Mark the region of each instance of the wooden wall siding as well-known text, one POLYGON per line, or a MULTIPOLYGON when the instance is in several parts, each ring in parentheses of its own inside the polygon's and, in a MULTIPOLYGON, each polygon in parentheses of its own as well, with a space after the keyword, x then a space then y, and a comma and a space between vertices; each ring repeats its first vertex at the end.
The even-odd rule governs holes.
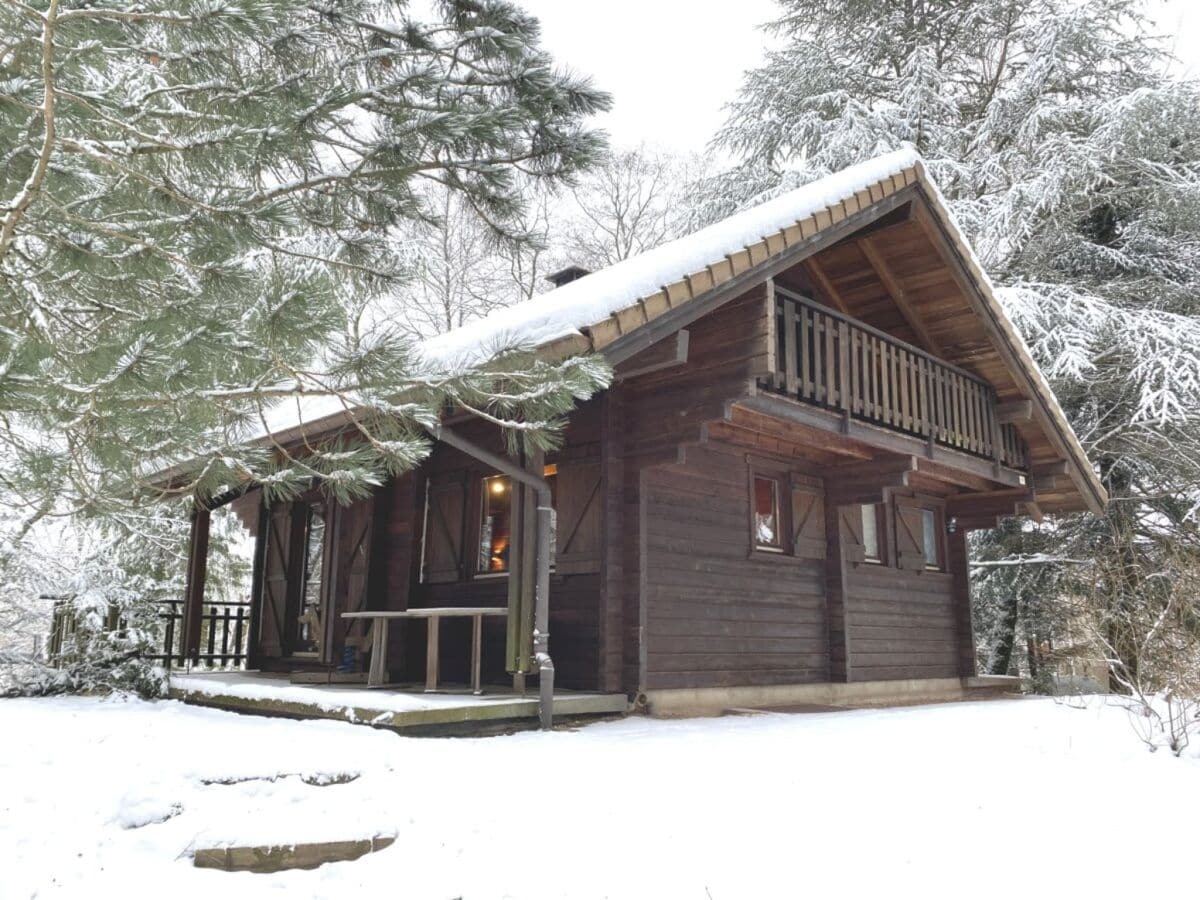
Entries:
POLYGON ((422 509, 417 489, 419 480, 416 473, 411 472, 389 482, 378 494, 375 506, 374 542, 369 590, 371 609, 403 611, 408 608, 415 561, 419 559, 422 509))
MULTIPOLYGON (((599 575, 551 576, 551 652, 555 665, 557 686, 579 690, 599 690, 599 575)), ((433 607, 504 606, 507 601, 507 577, 493 577, 460 584, 418 584, 413 591, 412 608, 433 607)), ((388 661, 394 676, 413 683, 422 682, 425 671, 426 634, 423 622, 407 622, 394 626, 393 637, 397 645, 388 661)), ((447 619, 442 622, 439 643, 442 682, 449 684, 469 683, 470 624, 468 620, 447 619)), ((507 684, 512 680, 504 668, 506 633, 504 619, 484 619, 482 672, 484 684, 507 684)))
POLYGON ((766 313, 766 286, 761 284, 689 326, 688 362, 678 367, 631 379, 623 384, 625 433, 624 450, 627 457, 643 457, 673 451, 678 445, 698 440, 705 422, 722 419, 726 402, 746 395, 749 381, 768 372, 768 337, 770 329, 766 313))
POLYGON ((751 552, 749 491, 745 456, 710 446, 689 449, 684 463, 644 469, 645 571, 643 581, 645 617, 646 689, 819 682, 829 678, 823 561, 751 552))
POLYGON ((958 617, 950 575, 942 572, 910 572, 893 567, 865 564, 847 566, 846 597, 846 631, 850 654, 850 681, 951 677, 960 675, 958 617))
MULTIPOLYGON (((622 527, 625 501, 625 486, 623 388, 615 384, 605 394, 602 401, 601 443, 602 515, 598 625, 599 688, 606 691, 619 691, 623 689, 623 650, 625 642, 623 633, 624 569, 624 542, 630 538, 622 527)), ((636 690, 636 682, 631 690, 636 690)))
POLYGON ((260 655, 264 660, 282 657, 286 648, 286 623, 288 603, 288 579, 291 568, 290 560, 292 547, 291 533, 292 527, 291 503, 279 503, 271 508, 264 537, 266 544, 264 560, 263 587, 259 625, 260 655))
POLYGON ((375 497, 368 497, 336 511, 334 537, 336 544, 332 557, 334 561, 332 606, 335 612, 326 622, 326 649, 323 655, 335 665, 340 663, 347 639, 364 637, 366 623, 343 620, 335 613, 367 610, 371 599, 369 581, 374 544, 373 540, 375 497))

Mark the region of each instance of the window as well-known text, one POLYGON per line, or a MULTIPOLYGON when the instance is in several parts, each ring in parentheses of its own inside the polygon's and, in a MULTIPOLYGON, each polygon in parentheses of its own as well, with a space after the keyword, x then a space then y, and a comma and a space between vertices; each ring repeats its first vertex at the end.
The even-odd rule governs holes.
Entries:
POLYGON ((302 575, 300 610, 296 620, 293 651, 298 654, 315 654, 320 652, 323 616, 322 601, 322 582, 326 529, 325 511, 323 505, 315 503, 305 506, 306 514, 303 546, 304 560, 302 575))
POLYGON ((938 510, 931 508, 922 508, 921 513, 924 560, 926 569, 939 570, 943 568, 941 555, 940 516, 938 510))
POLYGON ((883 506, 878 504, 865 504, 860 507, 862 530, 863 562, 881 564, 883 560, 883 529, 881 525, 883 506))
POLYGON ((481 518, 477 572, 499 574, 509 572, 509 552, 511 543, 512 509, 512 494, 510 477, 505 475, 485 476, 481 481, 481 518))
POLYGON ((753 480, 754 490, 754 515, 753 522, 755 546, 759 549, 781 552, 783 548, 781 523, 779 513, 779 497, 778 480, 755 475, 753 480))
POLYGON ((559 507, 558 494, 558 464, 545 464, 543 471, 543 477, 550 487, 552 512, 551 513, 552 525, 550 531, 550 540, 549 553, 550 565, 553 570, 556 566, 557 552, 557 512, 559 507))

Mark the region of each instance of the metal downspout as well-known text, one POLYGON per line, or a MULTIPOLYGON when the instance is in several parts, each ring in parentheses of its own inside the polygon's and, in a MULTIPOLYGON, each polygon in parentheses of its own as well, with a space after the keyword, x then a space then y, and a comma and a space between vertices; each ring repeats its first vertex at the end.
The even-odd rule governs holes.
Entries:
POLYGON ((498 471, 531 488, 537 493, 537 533, 535 549, 536 566, 534 608, 533 653, 539 675, 539 719, 542 729, 552 728, 553 710, 554 666, 549 650, 549 549, 552 538, 553 518, 552 496, 549 485, 542 477, 532 474, 509 458, 485 449, 438 424, 428 429, 433 437, 493 467, 498 471))

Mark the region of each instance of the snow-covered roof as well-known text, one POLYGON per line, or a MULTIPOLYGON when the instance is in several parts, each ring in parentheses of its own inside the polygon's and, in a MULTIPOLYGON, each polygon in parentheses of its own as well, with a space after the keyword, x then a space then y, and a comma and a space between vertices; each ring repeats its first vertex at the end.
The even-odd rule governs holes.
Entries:
POLYGON ((482 363, 495 347, 518 343, 528 346, 541 346, 574 335, 675 282, 829 208, 920 162, 915 150, 903 149, 842 170, 731 216, 719 222, 598 271, 429 340, 422 346, 422 353, 434 363, 450 367, 482 363))
MULTIPOLYGON (((1036 399, 1043 428, 1058 451, 1072 463, 1072 478, 1089 508, 1098 509, 1107 497, 1055 397, 1032 358, 1028 348, 999 303, 989 279, 915 150, 905 147, 819 179, 707 227, 428 340, 417 348, 422 367, 431 372, 457 371, 482 364, 504 349, 535 349, 552 358, 605 349, 617 339, 789 249, 798 247, 858 212, 879 203, 908 186, 919 185, 929 208, 958 254, 967 276, 975 286, 974 315, 990 322, 990 340, 1016 373, 1024 391, 1036 399)), ((267 418, 267 430, 251 437, 260 439, 269 433, 281 441, 334 428, 349 417, 340 398, 306 397, 280 406, 267 418)))
MULTIPOLYGON (((484 363, 502 349, 520 348, 534 349, 564 343, 564 352, 600 349, 584 335, 602 328, 605 321, 651 296, 662 293, 666 307, 674 304, 666 289, 702 271, 715 283, 710 266, 742 253, 751 258, 748 250, 789 228, 793 228, 906 171, 914 171, 921 159, 914 149, 901 149, 834 173, 692 233, 474 321, 423 342, 417 351, 430 371, 457 371, 484 363)), ((322 396, 300 398, 280 405, 267 416, 268 429, 250 438, 300 429, 313 432, 325 429, 346 413, 340 398, 322 396)), ((688 283, 688 298, 695 292, 688 283)))

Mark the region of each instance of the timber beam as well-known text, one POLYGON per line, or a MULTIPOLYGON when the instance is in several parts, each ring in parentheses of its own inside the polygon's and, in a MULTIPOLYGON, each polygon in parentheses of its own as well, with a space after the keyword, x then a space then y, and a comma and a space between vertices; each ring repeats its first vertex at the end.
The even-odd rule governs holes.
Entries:
POLYGON ((1055 490, 1070 489, 1074 486, 1069 478, 1064 475, 1032 475, 1029 481, 1034 490, 1039 492, 1048 493, 1055 490))
POLYGON ((976 530, 986 530, 998 527, 1003 516, 953 516, 954 526, 957 530, 965 532, 976 530))
POLYGON ((918 338, 924 349, 942 358, 946 357, 939 344, 925 326, 915 308, 914 300, 900 283, 876 245, 874 237, 868 236, 858 241, 859 248, 904 319, 918 338))
POLYGON ((946 501, 946 515, 956 517, 984 517, 1020 515, 1020 506, 1037 502, 1033 490, 1024 490, 1005 490, 976 493, 965 493, 948 497, 946 501))
POLYGON ((850 316, 851 312, 845 300, 835 286, 819 260, 819 256, 814 255, 804 261, 804 265, 812 280, 820 289, 832 306, 845 315, 850 316))
POLYGON ((1001 424, 1025 423, 1032 421, 1033 409, 1032 400, 1020 400, 1000 403, 995 407, 997 422, 1001 424))
POLYGON ((762 390, 752 382, 747 396, 729 405, 731 409, 745 409, 796 424, 803 425, 840 436, 841 442, 848 446, 860 445, 889 453, 922 457, 942 466, 956 469, 987 480, 988 485, 1001 485, 1011 489, 1026 489, 1026 477, 1023 473, 966 453, 931 443, 924 439, 847 417, 838 413, 762 390))
POLYGON ((832 467, 825 471, 826 506, 836 506, 883 503, 885 490, 909 488, 911 475, 917 472, 917 458, 909 456, 892 459, 883 459, 832 467))
POLYGON ((1069 467, 1066 460, 1054 460, 1049 462, 1033 463, 1030 468, 1032 476, 1069 476, 1069 467))

